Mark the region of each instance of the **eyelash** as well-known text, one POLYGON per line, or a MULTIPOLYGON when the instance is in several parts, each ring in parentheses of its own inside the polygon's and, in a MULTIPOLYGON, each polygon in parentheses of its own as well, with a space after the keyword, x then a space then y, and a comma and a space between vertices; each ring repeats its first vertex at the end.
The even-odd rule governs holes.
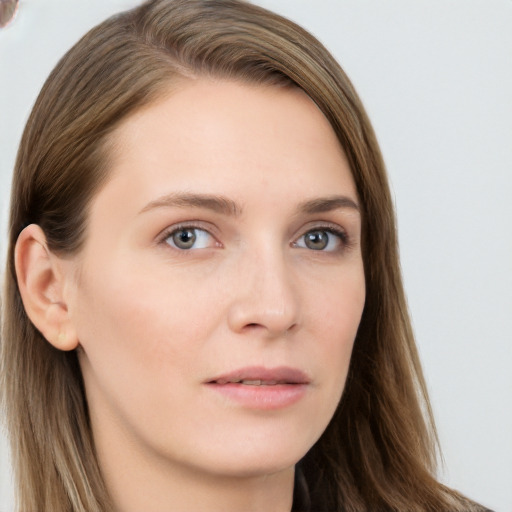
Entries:
MULTIPOLYGON (((329 253, 340 252, 350 248, 352 244, 351 240, 346 232, 338 226, 330 224, 315 225, 308 229, 293 242, 292 247, 308 249, 313 252, 325 252, 329 253), (340 246, 333 250, 326 251, 322 249, 318 250, 298 246, 298 241, 304 238, 307 234, 314 232, 324 232, 336 237, 339 241, 340 246)), ((165 244, 178 251, 187 253, 189 249, 183 249, 172 245, 167 241, 171 236, 182 231, 201 231, 206 233, 214 240, 217 247, 221 246, 214 235, 206 227, 199 224, 191 223, 185 223, 170 227, 164 231, 157 242, 165 244)))
POLYGON ((186 223, 173 226, 165 230, 159 238, 159 242, 165 244, 178 251, 183 252, 187 252, 187 249, 182 249, 178 247, 171 245, 167 240, 173 235, 180 232, 189 231, 201 231, 207 233, 209 237, 215 240, 215 245, 220 246, 220 242, 217 242, 216 237, 211 233, 209 229, 204 226, 197 224, 193 224, 186 223))
POLYGON ((327 233, 331 236, 335 236, 339 242, 339 247, 337 247, 333 250, 322 250, 324 249, 316 250, 305 247, 314 252, 323 253, 321 252, 334 253, 338 253, 342 252, 347 249, 351 247, 351 241, 346 231, 336 225, 328 224, 318 224, 320 225, 315 225, 305 231, 292 245, 299 248, 303 248, 297 245, 298 241, 304 238, 308 233, 319 232, 323 232, 327 233))

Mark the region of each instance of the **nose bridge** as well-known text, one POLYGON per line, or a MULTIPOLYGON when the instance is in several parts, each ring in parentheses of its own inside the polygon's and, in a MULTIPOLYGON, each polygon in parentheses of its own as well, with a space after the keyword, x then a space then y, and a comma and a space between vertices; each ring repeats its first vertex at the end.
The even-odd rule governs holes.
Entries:
POLYGON ((238 267, 240 271, 229 314, 230 327, 236 331, 260 329, 270 337, 280 336, 291 330, 298 323, 299 311, 299 297, 294 285, 293 273, 284 251, 275 247, 268 246, 256 251, 249 251, 241 256, 242 261, 238 267))

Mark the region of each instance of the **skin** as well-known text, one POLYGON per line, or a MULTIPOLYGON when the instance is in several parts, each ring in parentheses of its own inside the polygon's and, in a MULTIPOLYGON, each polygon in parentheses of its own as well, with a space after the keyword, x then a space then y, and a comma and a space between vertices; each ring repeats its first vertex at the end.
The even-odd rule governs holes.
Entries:
POLYGON ((198 79, 181 85, 166 98, 132 115, 115 132, 111 177, 93 199, 84 249, 72 259, 60 259, 48 251, 42 232, 32 225, 21 235, 17 250, 17 266, 27 310, 47 339, 60 349, 78 348, 100 466, 117 509, 124 512, 205 511, 285 511, 291 508, 294 466, 325 430, 341 397, 365 298, 365 283, 360 244, 361 226, 357 194, 347 160, 326 118, 301 90, 198 79), (292 404, 268 410, 241 404, 205 384, 215 377, 245 366, 292 367, 306 374, 308 382, 300 399, 292 404), (176 231, 184 225, 198 237, 190 249, 178 248, 176 231), (307 246, 305 234, 317 231, 329 245, 307 246), (190 196, 222 197, 223 210, 218 202, 190 201, 190 196), (304 203, 321 200, 325 211, 304 210, 304 203), (29 297, 38 293, 44 300, 33 313, 29 297))

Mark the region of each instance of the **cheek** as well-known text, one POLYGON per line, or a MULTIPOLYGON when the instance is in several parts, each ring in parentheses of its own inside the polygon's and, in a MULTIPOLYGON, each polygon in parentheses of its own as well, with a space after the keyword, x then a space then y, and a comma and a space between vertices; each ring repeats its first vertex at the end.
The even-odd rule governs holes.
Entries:
POLYGON ((312 291, 307 306, 307 316, 303 324, 307 327, 301 339, 308 357, 311 372, 316 376, 315 387, 319 392, 308 413, 308 418, 313 418, 310 441, 312 445, 327 427, 333 416, 342 396, 348 373, 354 343, 364 306, 365 297, 364 274, 357 269, 350 277, 343 276, 333 279, 323 281, 323 286, 312 291))
POLYGON ((304 323, 307 327, 306 338, 316 340, 311 346, 310 360, 320 367, 321 384, 324 388, 327 395, 324 406, 329 407, 329 414, 333 413, 342 394, 349 368, 354 342, 360 322, 365 302, 365 281, 362 263, 356 262, 344 272, 331 272, 329 276, 306 283, 311 292, 305 308, 306 319, 304 323))
POLYGON ((321 337, 332 350, 341 349, 346 345, 351 345, 357 332, 365 303, 365 280, 362 262, 356 260, 353 265, 349 266, 345 270, 337 272, 331 272, 322 277, 305 283, 305 287, 310 289, 309 299, 304 311, 308 318, 306 324, 314 327, 316 331, 322 333, 321 337))
POLYGON ((149 395, 151 386, 158 382, 169 386, 187 371, 193 361, 195 348, 201 332, 205 330, 207 321, 204 315, 199 315, 187 296, 176 285, 167 287, 165 281, 152 279, 139 270, 130 274, 119 271, 104 275, 98 275, 84 282, 81 290, 75 317, 79 339, 87 360, 86 370, 101 385, 111 390, 136 387, 139 394, 146 386, 145 394, 149 395))

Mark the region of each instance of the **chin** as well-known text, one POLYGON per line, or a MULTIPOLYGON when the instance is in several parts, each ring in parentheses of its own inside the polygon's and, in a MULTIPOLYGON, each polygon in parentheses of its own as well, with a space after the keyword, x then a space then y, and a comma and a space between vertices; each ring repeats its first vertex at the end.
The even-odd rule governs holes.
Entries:
POLYGON ((238 457, 238 460, 219 464, 215 467, 215 473, 223 475, 230 478, 257 478, 280 473, 290 470, 294 467, 301 457, 277 457, 271 456, 269 461, 268 454, 259 454, 259 457, 238 457))
POLYGON ((257 477, 278 473, 291 469, 307 452, 311 447, 310 443, 300 442, 300 439, 295 439, 293 444, 285 442, 281 439, 273 439, 277 442, 255 443, 243 443, 243 447, 237 443, 204 453, 203 465, 205 469, 209 466, 211 471, 229 477, 238 477, 242 478, 257 477))

